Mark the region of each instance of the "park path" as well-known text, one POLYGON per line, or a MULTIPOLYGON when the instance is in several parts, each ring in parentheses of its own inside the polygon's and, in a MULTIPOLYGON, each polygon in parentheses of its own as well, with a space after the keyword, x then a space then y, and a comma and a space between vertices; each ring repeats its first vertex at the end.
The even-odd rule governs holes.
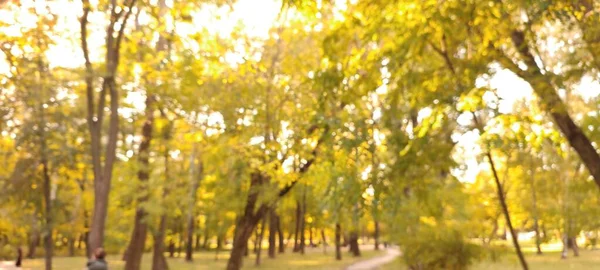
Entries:
POLYGON ((394 247, 386 248, 386 254, 373 258, 355 263, 345 268, 345 270, 376 270, 380 267, 386 264, 391 262, 401 255, 401 253, 398 249, 394 247))
POLYGON ((14 266, 14 261, 0 261, 0 270, 12 270, 21 269, 14 266))

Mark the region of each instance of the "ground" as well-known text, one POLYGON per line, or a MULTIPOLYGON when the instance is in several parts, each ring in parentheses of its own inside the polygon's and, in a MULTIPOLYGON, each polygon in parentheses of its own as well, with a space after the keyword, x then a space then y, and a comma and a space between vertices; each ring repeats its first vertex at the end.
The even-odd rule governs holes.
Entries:
MULTIPOLYGON (((361 258, 352 258, 348 252, 344 250, 342 261, 336 261, 334 257, 334 252, 333 248, 329 247, 326 254, 319 248, 310 250, 304 255, 288 252, 284 254, 278 254, 277 259, 268 259, 266 250, 263 251, 262 258, 262 263, 260 267, 254 267, 255 257, 252 255, 244 260, 244 269, 248 269, 309 270, 319 270, 342 269, 360 260, 364 260, 376 256, 381 255, 384 253, 371 250, 364 250, 361 258)), ((223 251, 219 253, 218 260, 215 252, 199 252, 194 254, 195 259, 193 263, 187 263, 181 258, 177 258, 167 259, 171 270, 192 270, 225 269, 228 256, 228 252, 223 251)), ((86 259, 82 257, 54 257, 53 269, 64 270, 82 270, 85 266, 86 259)), ((43 269, 44 259, 24 260, 23 270, 28 269, 34 270, 43 269)), ((124 264, 120 259, 120 256, 108 256, 109 265, 111 270, 121 270, 124 264)), ((143 262, 142 270, 149 270, 151 262, 151 254, 145 254, 143 262)))
MULTIPOLYGON (((535 249, 531 243, 524 243, 524 249, 529 269, 534 270, 592 270, 596 269, 600 270, 600 250, 580 250, 580 257, 574 257, 570 251, 567 259, 561 259, 560 252, 560 244, 556 243, 545 245, 541 248, 545 251, 543 255, 539 255, 535 254, 535 249)), ((505 255, 497 262, 485 261, 479 262, 470 267, 471 270, 522 270, 517 257, 512 251, 510 254, 505 255)), ((382 267, 378 270, 406 270, 407 268, 403 263, 401 257, 393 262, 382 267)))

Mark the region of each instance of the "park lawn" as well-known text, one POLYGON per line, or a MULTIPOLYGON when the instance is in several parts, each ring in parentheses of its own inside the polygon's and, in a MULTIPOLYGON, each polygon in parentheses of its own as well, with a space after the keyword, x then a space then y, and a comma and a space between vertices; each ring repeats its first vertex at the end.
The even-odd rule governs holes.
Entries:
MULTIPOLYGON (((258 267, 254 266, 255 258, 254 254, 244 259, 244 269, 271 269, 294 270, 318 270, 341 269, 355 262, 373 257, 382 254, 381 252, 370 250, 363 251, 362 256, 358 258, 353 258, 346 252, 343 253, 344 258, 340 261, 336 261, 334 257, 334 250, 330 248, 325 255, 320 249, 310 250, 304 255, 288 252, 284 254, 278 254, 277 259, 268 259, 266 250, 264 250, 261 256, 262 265, 258 267)), ((215 252, 198 252, 194 254, 194 263, 186 263, 182 258, 167 258, 170 269, 177 270, 192 270, 225 269, 228 256, 227 250, 219 253, 218 260, 215 252)), ((82 257, 55 257, 53 261, 53 269, 62 270, 81 270, 85 269, 86 258, 82 257)), ((44 262, 42 258, 39 259, 29 260, 24 260, 23 270, 29 269, 34 270, 43 269, 44 262)), ((118 270, 123 269, 124 263, 119 256, 108 256, 109 265, 111 270, 118 270)), ((143 261, 142 270, 149 270, 151 266, 151 254, 145 254, 143 261)))
MULTIPOLYGON (((562 260, 559 251, 553 251, 547 252, 542 255, 537 255, 534 253, 528 251, 526 254, 526 260, 531 270, 581 270, 600 269, 600 250, 580 250, 580 257, 573 257, 571 252, 569 255, 568 259, 562 260)), ((470 267, 471 270, 518 270, 522 269, 515 254, 511 254, 509 255, 505 255, 499 262, 492 262, 486 261, 477 263, 470 267)), ((405 270, 407 269, 400 257, 399 259, 381 268, 380 270, 405 270)))
MULTIPOLYGON (((546 252, 542 255, 537 255, 534 253, 526 253, 526 260, 530 269, 535 270, 571 270, 579 269, 583 270, 594 269, 600 269, 600 250, 580 250, 580 257, 573 257, 571 252, 567 259, 562 259, 559 251, 546 252)), ((481 262, 476 264, 471 268, 474 270, 515 270, 522 269, 516 255, 511 254, 506 256, 499 262, 481 262)))

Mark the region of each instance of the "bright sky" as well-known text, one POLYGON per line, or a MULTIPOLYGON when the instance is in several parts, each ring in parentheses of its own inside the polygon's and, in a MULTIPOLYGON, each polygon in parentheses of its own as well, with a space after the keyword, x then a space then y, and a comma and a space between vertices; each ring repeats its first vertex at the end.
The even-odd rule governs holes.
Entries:
MULTIPOLYGON (((219 33, 224 36, 228 36, 237 27, 244 29, 245 33, 254 37, 267 37, 270 28, 277 20, 281 5, 278 0, 238 0, 233 6, 232 11, 228 6, 219 8, 208 6, 201 11, 193 14, 193 23, 177 23, 176 28, 181 35, 191 34, 200 27, 204 27, 212 33, 219 33)), ((37 12, 41 14, 45 13, 41 5, 47 4, 51 10, 69 16, 60 16, 57 26, 57 32, 66 32, 65 36, 57 39, 58 43, 49 50, 47 56, 51 64, 71 67, 83 65, 83 59, 80 47, 79 32, 79 27, 72 27, 79 24, 78 19, 81 14, 81 4, 77 1, 63 0, 47 1, 37 1, 38 7, 33 0, 21 0, 22 5, 37 7, 37 12)), ((500 98, 500 110, 504 112, 510 112, 515 102, 524 99, 530 101, 532 96, 531 86, 509 71, 496 68, 496 74, 490 78, 480 78, 477 82, 477 86, 488 86, 496 90, 500 98)), ((456 159, 468 167, 464 172, 454 172, 461 180, 469 182, 474 180, 481 167, 476 161, 475 156, 481 152, 476 142, 479 136, 476 132, 469 132, 457 137, 458 143, 456 159)), ((19 26, 32 26, 35 22, 35 17, 24 12, 19 12, 14 20, 9 10, 0 10, 0 20, 12 25, 2 30, 8 34, 18 35, 21 30, 19 26)), ((91 13, 90 18, 90 52, 98 52, 102 52, 104 37, 104 19, 102 14, 91 13)), ((589 98, 600 95, 600 83, 587 76, 581 82, 577 89, 584 97, 589 98)), ((139 110, 143 109, 143 95, 133 92, 125 99, 139 110)), ((0 73, 6 74, 9 70, 7 65, 3 60, 0 64, 0 73)), ((210 115, 208 122, 215 123, 223 116, 217 115, 210 115)), ((465 125, 471 120, 468 116, 459 117, 459 123, 465 125)), ((103 56, 97 53, 91 57, 97 59, 103 56)), ((228 61, 238 61, 237 57, 231 57, 228 61)), ((170 0, 166 5, 173 5, 170 0)))

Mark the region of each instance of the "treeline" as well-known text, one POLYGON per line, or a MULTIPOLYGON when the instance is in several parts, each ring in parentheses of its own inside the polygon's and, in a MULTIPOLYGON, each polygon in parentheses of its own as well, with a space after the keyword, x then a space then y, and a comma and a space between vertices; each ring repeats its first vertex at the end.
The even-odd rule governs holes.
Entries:
MULTIPOLYGON (((600 224, 593 218, 599 210, 597 194, 600 178, 598 95, 600 47, 597 43, 599 12, 593 1, 550 2, 546 1, 348 1, 283 1, 269 29, 260 34, 240 26, 229 31, 200 24, 208 14, 226 15, 240 7, 228 1, 157 1, 153 3, 130 0, 94 3, 84 0, 80 3, 2 3, 5 14, 0 29, 3 63, 0 92, 0 151, 4 170, 0 171, 0 242, 3 254, 11 254, 16 246, 26 246, 26 256, 45 255, 46 269, 51 269, 54 254, 87 255, 98 246, 123 255, 126 270, 139 270, 144 253, 152 251, 152 269, 169 269, 165 256, 183 255, 191 262, 195 250, 210 248, 230 252, 227 270, 240 269, 245 255, 256 249, 256 264, 260 264, 263 241, 268 243, 267 256, 272 258, 287 248, 302 254, 308 246, 329 244, 339 260, 342 246, 347 244, 353 256, 360 256, 360 238, 371 238, 375 247, 386 241, 406 248, 403 258, 411 269, 446 269, 450 266, 464 267, 497 251, 494 243, 505 227, 509 235, 532 231, 539 251, 543 242, 562 240, 564 247, 577 250, 577 238, 583 235, 593 247, 600 224), (73 58, 64 57, 70 48, 73 58)), ((528 268, 517 239, 512 239, 523 269, 528 268)))

